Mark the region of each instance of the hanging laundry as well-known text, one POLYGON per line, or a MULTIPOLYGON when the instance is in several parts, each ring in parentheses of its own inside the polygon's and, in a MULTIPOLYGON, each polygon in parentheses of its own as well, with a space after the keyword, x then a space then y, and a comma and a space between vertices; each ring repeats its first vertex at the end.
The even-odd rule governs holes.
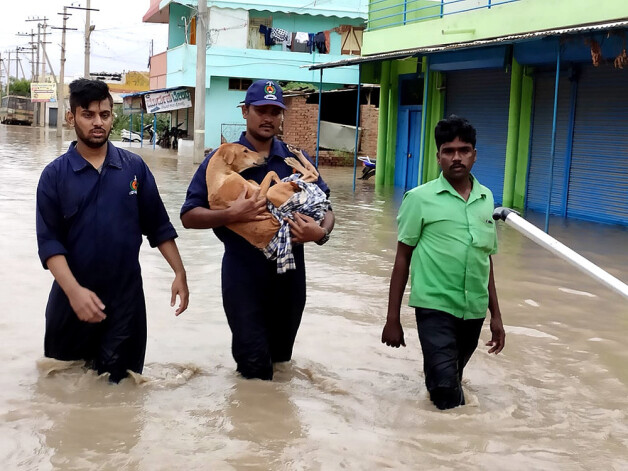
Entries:
POLYGON ((291 48, 293 52, 310 52, 308 45, 309 36, 307 32, 295 32, 292 41, 292 46, 291 48))
POLYGON ((290 47, 291 49, 293 33, 288 33, 287 38, 283 41, 281 42, 283 51, 287 51, 290 47))
POLYGON ((275 44, 272 38, 271 39, 271 34, 272 28, 270 28, 265 25, 260 25, 259 29, 259 33, 264 35, 265 37, 265 46, 270 46, 275 44))
POLYGON ((278 44, 284 42, 282 41, 286 41, 289 35, 288 31, 284 29, 278 28, 271 28, 270 36, 271 38, 274 42, 274 44, 278 44))
POLYGON ((314 35, 312 40, 313 44, 313 49, 317 50, 320 54, 325 54, 329 51, 328 50, 326 46, 326 40, 325 33, 323 32, 319 32, 314 35))
POLYGON ((314 44, 313 39, 315 35, 314 33, 308 33, 308 42, 307 40, 308 52, 310 53, 314 52, 314 44))

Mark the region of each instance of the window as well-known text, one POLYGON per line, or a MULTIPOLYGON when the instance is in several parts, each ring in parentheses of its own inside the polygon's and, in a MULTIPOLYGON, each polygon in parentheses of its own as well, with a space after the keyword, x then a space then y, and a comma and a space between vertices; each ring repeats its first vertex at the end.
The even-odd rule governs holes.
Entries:
POLYGON ((271 47, 265 45, 265 36, 259 32, 259 28, 262 24, 267 27, 270 27, 272 23, 272 18, 249 18, 249 28, 248 35, 247 48, 252 49, 256 49, 267 50, 271 47))
POLYGON ((252 79, 234 78, 229 78, 229 80, 228 89, 231 90, 246 91, 248 88, 252 83, 252 79))
POLYGON ((341 54, 346 55, 360 55, 361 51, 363 32, 364 27, 358 27, 347 25, 340 26, 341 40, 341 54))
POLYGON ((423 78, 416 77, 414 78, 402 79, 400 83, 399 98, 401 107, 402 106, 422 105, 423 99, 423 89, 424 85, 423 78))

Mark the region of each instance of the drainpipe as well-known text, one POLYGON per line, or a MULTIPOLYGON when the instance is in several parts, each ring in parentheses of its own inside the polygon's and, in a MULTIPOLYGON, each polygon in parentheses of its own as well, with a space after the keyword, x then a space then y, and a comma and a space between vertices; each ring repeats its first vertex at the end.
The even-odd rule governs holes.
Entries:
POLYGON ((514 196, 514 189, 518 156, 517 154, 518 148, 521 108, 521 99, 523 68, 513 57, 511 71, 511 83, 508 126, 508 132, 505 163, 505 169, 503 189, 503 206, 512 208, 514 196))
POLYGON ((386 138, 389 108, 390 76, 390 62, 386 61, 382 63, 380 90, 380 97, 378 123, 378 131, 377 152, 375 182, 378 187, 385 183, 385 177, 387 164, 386 151, 387 138, 386 138))
POLYGON ((551 153, 549 175, 549 189, 547 201, 545 223, 545 232, 548 233, 549 229, 549 219, 551 200, 553 185, 553 176, 555 152, 557 117, 558 95, 560 71, 561 53, 560 49, 561 47, 559 42, 557 46, 556 69, 553 116, 552 127, 551 153))

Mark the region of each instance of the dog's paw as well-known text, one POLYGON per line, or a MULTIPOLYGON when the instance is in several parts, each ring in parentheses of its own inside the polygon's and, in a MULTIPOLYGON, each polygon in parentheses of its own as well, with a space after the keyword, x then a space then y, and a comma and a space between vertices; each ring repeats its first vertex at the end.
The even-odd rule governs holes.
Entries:
POLYGON ((302 167, 300 161, 297 159, 293 157, 286 157, 284 160, 286 164, 293 168, 293 169, 298 170, 302 167))

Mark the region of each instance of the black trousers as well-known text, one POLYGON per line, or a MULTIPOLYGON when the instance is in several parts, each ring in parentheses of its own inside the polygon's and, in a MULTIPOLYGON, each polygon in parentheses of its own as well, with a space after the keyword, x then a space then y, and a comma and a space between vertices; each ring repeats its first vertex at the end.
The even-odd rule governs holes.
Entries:
POLYGON ((422 349, 424 360, 425 383, 433 403, 441 410, 456 407, 465 403, 461 382, 464 368, 477 347, 480 334, 484 319, 472 319, 464 320, 442 311, 432 309, 416 308, 416 317, 419 337, 422 349))
POLYGON ((223 305, 232 334, 232 354, 237 364, 237 370, 246 378, 255 378, 271 380, 273 376, 273 363, 289 361, 292 356, 293 347, 301 320, 306 300, 305 270, 303 256, 303 247, 293 247, 297 269, 281 274, 276 274, 276 262, 266 260, 261 251, 254 249, 244 253, 236 252, 225 253, 222 266, 222 283, 223 305))
POLYGON ((100 374, 110 372, 109 380, 116 383, 128 376, 127 369, 142 374, 144 363, 147 338, 146 309, 141 277, 137 277, 123 289, 112 289, 110 294, 104 290, 95 290, 105 305, 106 319, 99 323, 87 323, 79 320, 70 305, 68 298, 55 281, 53 285, 46 310, 46 328, 44 342, 44 356, 66 361, 75 360, 83 360, 100 374))

